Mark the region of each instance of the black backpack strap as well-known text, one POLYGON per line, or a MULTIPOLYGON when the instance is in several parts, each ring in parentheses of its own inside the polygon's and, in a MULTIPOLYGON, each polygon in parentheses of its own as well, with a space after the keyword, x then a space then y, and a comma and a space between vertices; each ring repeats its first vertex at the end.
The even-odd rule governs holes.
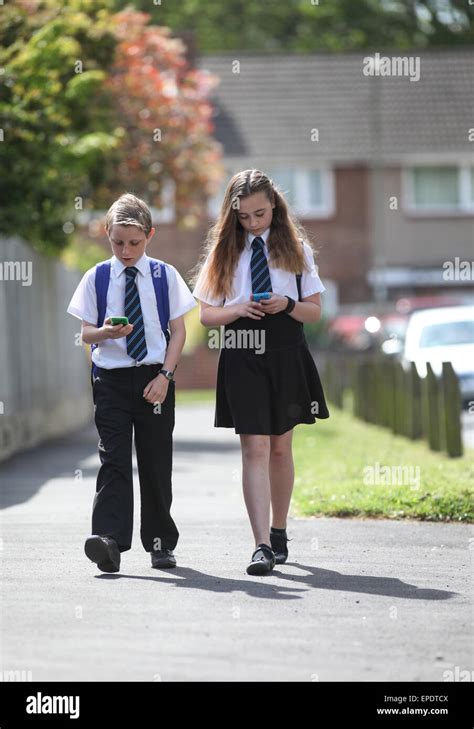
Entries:
POLYGON ((302 298, 301 291, 301 286, 302 274, 300 273, 298 274, 296 274, 296 281, 298 292, 298 299, 300 302, 302 298))
MULTIPOLYGON (((300 274, 296 274, 296 281, 298 293, 298 300, 301 301, 302 299, 301 287, 302 277, 302 273, 298 273, 300 274)), ((304 241, 301 237, 300 241, 304 249, 304 241)))

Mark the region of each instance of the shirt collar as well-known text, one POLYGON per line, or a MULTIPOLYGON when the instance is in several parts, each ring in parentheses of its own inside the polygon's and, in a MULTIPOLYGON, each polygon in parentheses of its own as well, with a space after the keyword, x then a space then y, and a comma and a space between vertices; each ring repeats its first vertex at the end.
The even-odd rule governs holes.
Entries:
POLYGON ((247 249, 250 249, 253 241, 256 237, 260 237, 264 242, 264 248, 266 248, 266 244, 270 231, 270 227, 268 227, 260 236, 256 236, 248 232, 246 238, 246 242, 245 244, 247 249))
MULTIPOLYGON (((114 255, 111 260, 111 267, 117 279, 123 272, 127 267, 114 255)), ((149 267, 149 258, 145 253, 135 264, 135 266, 142 275, 145 276, 149 267)))

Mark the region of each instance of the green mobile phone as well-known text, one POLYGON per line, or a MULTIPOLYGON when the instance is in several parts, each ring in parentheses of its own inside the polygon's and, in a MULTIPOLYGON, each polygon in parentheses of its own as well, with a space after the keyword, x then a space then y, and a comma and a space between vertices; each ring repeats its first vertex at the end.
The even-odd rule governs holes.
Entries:
POLYGON ((111 325, 115 326, 116 325, 128 325, 129 321, 128 322, 128 317, 122 316, 120 317, 109 317, 110 319, 111 325))

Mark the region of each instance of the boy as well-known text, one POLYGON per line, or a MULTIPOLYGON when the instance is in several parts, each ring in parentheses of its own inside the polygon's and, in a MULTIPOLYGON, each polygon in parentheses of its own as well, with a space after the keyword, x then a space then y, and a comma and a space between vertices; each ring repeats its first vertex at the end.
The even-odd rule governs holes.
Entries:
POLYGON ((101 465, 98 475, 92 515, 92 535, 85 542, 85 553, 103 572, 117 572, 120 567, 120 555, 131 548, 133 523, 132 435, 135 439, 141 498, 141 539, 144 549, 151 554, 152 568, 176 567, 174 552, 179 533, 170 513, 172 498, 172 434, 174 426, 175 388, 173 377, 185 340, 184 314, 196 305, 187 285, 173 266, 155 261, 146 255, 146 248, 154 233, 150 210, 142 200, 127 192, 112 204, 106 215, 105 227, 114 256, 107 262, 87 271, 73 296, 67 311, 82 320, 82 341, 92 346, 93 376, 93 396, 101 465), (169 289, 169 334, 160 323, 164 314, 158 304, 156 285, 165 286, 169 289), (128 316, 128 324, 111 325, 111 317, 128 316), (105 268, 106 274, 105 293, 102 274, 105 268), (163 276, 158 284, 152 279, 163 276))

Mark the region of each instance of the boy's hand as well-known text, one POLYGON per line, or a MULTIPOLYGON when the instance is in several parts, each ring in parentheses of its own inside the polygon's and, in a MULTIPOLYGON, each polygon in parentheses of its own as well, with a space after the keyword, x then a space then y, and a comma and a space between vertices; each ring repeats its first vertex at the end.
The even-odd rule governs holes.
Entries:
POLYGON ((162 404, 166 398, 170 381, 163 375, 160 374, 150 382, 145 388, 143 392, 144 399, 153 404, 159 403, 162 404))
POLYGON ((103 329, 106 334, 106 338, 117 339, 122 337, 127 336, 133 331, 133 324, 123 325, 116 325, 114 326, 110 324, 110 318, 106 318, 103 329))

